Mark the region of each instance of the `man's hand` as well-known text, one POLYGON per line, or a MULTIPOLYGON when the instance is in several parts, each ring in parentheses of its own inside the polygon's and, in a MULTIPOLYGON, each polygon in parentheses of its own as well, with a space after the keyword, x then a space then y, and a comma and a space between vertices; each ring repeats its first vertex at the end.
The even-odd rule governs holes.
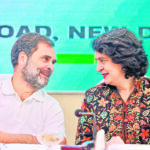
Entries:
POLYGON ((114 137, 112 137, 107 143, 106 141, 106 146, 110 146, 112 144, 124 144, 123 140, 118 136, 114 137))
MULTIPOLYGON (((36 137, 32 135, 26 134, 12 134, 0 131, 0 143, 4 143, 8 144, 11 143, 15 143, 30 144, 40 144, 36 137)), ((66 143, 66 138, 64 137, 62 141, 60 143, 61 145, 65 145, 66 143)))
POLYGON ((65 137, 64 137, 62 141, 61 140, 60 145, 66 145, 67 143, 67 141, 65 137))
POLYGON ((6 144, 11 143, 15 143, 30 144, 39 144, 39 143, 36 137, 28 134, 12 134, 0 131, 0 143, 8 143, 6 144))
POLYGON ((62 135, 56 134, 42 134, 38 136, 38 140, 41 144, 44 143, 47 145, 52 145, 52 143, 58 143, 59 145, 63 145, 67 144, 66 137, 62 135))

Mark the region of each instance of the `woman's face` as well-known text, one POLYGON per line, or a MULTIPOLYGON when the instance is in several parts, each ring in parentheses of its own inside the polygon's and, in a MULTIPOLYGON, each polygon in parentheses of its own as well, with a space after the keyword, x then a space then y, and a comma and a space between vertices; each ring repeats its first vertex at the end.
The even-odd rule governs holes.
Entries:
POLYGON ((119 82, 121 82, 124 78, 125 80, 125 74, 122 70, 122 66, 119 64, 117 64, 113 63, 111 58, 106 55, 106 54, 95 51, 95 58, 97 61, 97 72, 100 72, 102 75, 104 79, 106 84, 108 84, 112 85, 117 86, 119 82))

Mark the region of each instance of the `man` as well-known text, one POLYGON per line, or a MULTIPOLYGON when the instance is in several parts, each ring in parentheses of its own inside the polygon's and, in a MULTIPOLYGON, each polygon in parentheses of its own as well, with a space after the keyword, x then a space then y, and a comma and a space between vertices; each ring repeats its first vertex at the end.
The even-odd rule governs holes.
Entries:
MULTIPOLYGON (((54 63, 56 62, 55 53, 53 47, 53 43, 46 37, 36 33, 28 33, 19 38, 12 48, 11 55, 11 61, 14 68, 13 76, 9 79, 0 82, 0 143, 19 143, 36 144, 40 143, 38 140, 41 134, 49 134, 61 132, 64 136, 65 134, 64 123, 64 118, 63 113, 57 101, 46 93, 42 88, 48 84, 49 77, 50 77, 54 69, 54 63)), ((65 144, 66 142, 65 135, 64 139, 61 144, 65 144)))

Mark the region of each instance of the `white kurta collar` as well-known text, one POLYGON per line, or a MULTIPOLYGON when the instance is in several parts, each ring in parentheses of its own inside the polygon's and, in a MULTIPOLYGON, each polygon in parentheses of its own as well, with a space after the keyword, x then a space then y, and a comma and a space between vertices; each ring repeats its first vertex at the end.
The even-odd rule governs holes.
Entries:
MULTIPOLYGON (((15 91, 12 85, 12 80, 11 82, 12 77, 13 76, 9 77, 6 79, 5 78, 3 82, 2 80, 2 93, 5 95, 10 95, 17 94, 18 95, 15 91)), ((31 96, 26 99, 30 100, 28 99, 33 99, 39 101, 43 102, 41 101, 43 101, 45 96, 46 96, 46 92, 42 89, 41 90, 35 91, 31 96)))

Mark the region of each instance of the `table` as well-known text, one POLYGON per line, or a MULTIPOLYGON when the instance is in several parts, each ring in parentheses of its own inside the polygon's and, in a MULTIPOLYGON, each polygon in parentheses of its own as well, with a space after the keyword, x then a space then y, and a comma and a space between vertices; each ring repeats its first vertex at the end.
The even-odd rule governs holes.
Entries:
POLYGON ((57 150, 61 150, 61 146, 59 145, 54 146, 54 148, 53 149, 51 148, 46 147, 48 146, 37 144, 6 144, 0 143, 0 150, 57 150))

